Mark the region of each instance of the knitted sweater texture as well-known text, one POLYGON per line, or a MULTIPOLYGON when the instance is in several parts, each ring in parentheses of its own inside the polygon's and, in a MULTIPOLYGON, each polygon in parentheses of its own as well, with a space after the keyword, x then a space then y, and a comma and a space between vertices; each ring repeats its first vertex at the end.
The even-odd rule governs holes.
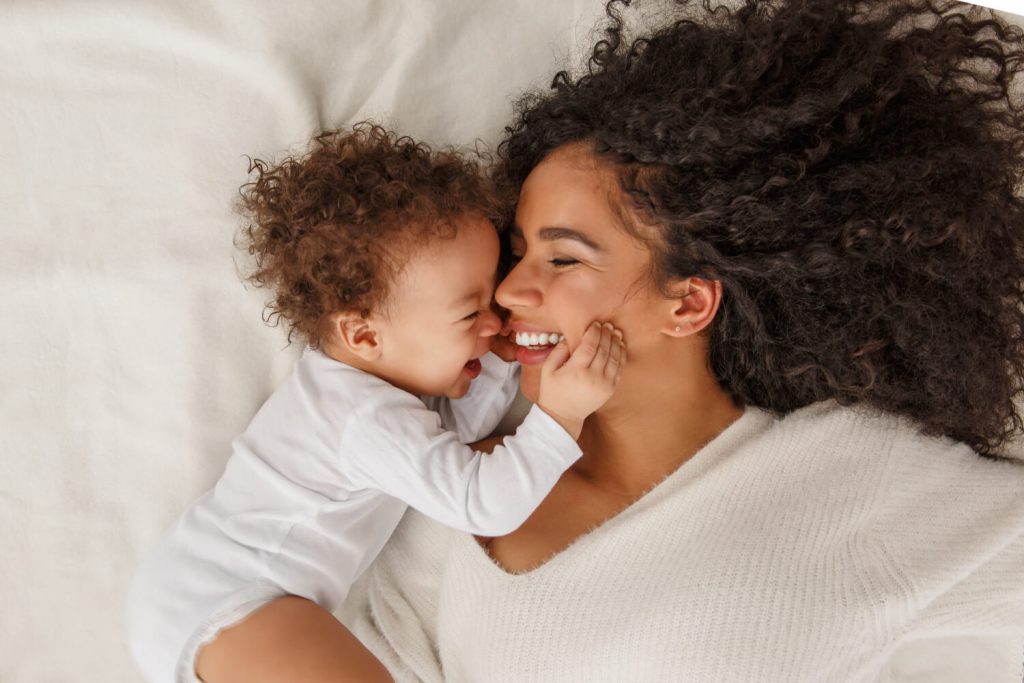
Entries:
POLYGON ((411 511, 338 614, 401 681, 875 681, 897 648, 913 640, 957 636, 985 638, 1024 650, 1024 463, 985 460, 963 443, 923 436, 910 420, 860 407, 843 407, 831 401, 811 405, 779 419, 753 406, 681 466, 618 515, 601 524, 533 570, 515 575, 502 569, 471 536, 450 530, 411 511))

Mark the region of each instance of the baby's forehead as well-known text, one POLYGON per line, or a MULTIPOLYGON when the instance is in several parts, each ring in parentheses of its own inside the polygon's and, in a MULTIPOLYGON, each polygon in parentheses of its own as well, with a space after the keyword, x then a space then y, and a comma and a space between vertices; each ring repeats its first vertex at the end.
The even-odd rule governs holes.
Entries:
POLYGON ((395 298, 437 311, 452 310, 474 306, 479 299, 492 294, 498 267, 499 250, 497 232, 488 224, 486 233, 481 229, 461 229, 453 236, 424 240, 409 245, 406 256, 392 288, 395 298))

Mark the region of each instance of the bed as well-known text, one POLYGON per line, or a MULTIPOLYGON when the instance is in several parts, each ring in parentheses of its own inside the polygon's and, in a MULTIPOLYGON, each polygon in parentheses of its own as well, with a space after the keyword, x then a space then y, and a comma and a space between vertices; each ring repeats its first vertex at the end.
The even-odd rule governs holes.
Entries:
MULTIPOLYGON (((367 117, 437 145, 494 145, 520 91, 546 86, 555 70, 576 61, 603 9, 597 0, 442 1, 342 0, 286 3, 198 0, 191 2, 108 0, 95 3, 11 0, 0 6, 0 231, 0 318, 4 323, 0 361, 0 504, 3 580, 0 584, 0 682, 141 681, 127 653, 122 617, 125 586, 139 559, 180 511, 218 478, 229 452, 229 443, 292 365, 299 349, 287 346, 284 331, 261 322, 264 293, 245 288, 239 276, 246 263, 232 243, 239 222, 230 208, 252 157, 270 159, 299 148, 315 128, 343 127, 367 117)), ((1001 680, 987 676, 1022 675, 1024 652, 964 641, 918 644, 893 662, 885 681, 1001 680)))

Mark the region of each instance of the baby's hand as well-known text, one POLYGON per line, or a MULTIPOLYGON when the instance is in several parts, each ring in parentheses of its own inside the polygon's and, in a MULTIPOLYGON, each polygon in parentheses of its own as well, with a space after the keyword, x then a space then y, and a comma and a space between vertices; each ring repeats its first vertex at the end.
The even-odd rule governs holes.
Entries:
POLYGON ((570 355, 564 338, 546 358, 542 367, 538 405, 561 425, 575 438, 579 436, 585 418, 607 402, 619 378, 626 354, 621 332, 607 322, 602 325, 595 321, 587 329, 578 348, 570 355))

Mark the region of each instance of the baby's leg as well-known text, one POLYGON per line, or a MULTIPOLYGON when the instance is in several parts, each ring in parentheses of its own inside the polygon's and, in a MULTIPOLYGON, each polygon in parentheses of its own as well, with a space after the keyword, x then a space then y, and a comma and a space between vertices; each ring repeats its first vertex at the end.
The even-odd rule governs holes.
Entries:
POLYGON ((392 679, 385 668, 367 648, 344 626, 328 612, 311 601, 292 596, 277 599, 256 611, 240 623, 223 631, 199 652, 196 662, 196 673, 204 683, 337 683, 343 681, 374 683, 392 683, 392 679))

